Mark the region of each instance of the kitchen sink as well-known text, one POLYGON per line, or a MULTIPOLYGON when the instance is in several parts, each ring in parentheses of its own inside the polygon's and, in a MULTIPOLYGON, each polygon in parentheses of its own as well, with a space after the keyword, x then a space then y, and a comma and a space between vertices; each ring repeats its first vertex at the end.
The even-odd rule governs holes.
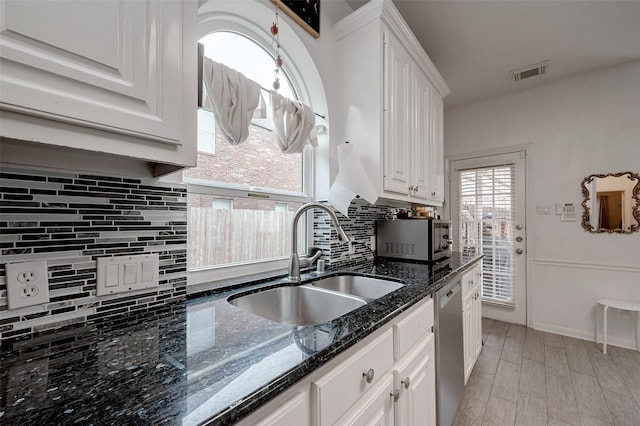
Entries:
POLYGON ((337 293, 309 285, 301 285, 297 286, 284 286, 272 288, 249 294, 230 298, 229 302, 239 308, 275 322, 295 326, 300 326, 320 324, 333 320, 353 310, 365 305, 366 301, 353 295, 337 293))
POLYGON ((403 286, 402 283, 377 278, 353 275, 339 275, 322 279, 311 283, 313 286, 369 299, 377 299, 403 286))

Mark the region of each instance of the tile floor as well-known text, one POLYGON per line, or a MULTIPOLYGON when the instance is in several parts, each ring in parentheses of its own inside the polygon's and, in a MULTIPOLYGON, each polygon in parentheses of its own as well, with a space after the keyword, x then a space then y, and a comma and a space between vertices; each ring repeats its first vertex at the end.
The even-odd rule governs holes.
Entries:
POLYGON ((608 345, 606 356, 602 354, 601 346, 591 342, 540 331, 499 321, 483 319, 483 350, 470 377, 454 420, 454 425, 590 425, 640 425, 640 352, 608 345))

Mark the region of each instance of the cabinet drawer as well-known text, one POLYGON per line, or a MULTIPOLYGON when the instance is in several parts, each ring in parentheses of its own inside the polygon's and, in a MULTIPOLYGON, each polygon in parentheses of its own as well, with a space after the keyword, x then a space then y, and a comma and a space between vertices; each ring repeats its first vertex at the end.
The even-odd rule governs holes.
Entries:
POLYGON ((393 366, 393 333, 390 329, 360 350, 326 375, 312 383, 312 394, 315 399, 314 410, 314 416, 318 425, 327 425, 332 424, 354 403, 384 377, 386 372, 393 366), (369 384, 363 373, 373 370, 373 378, 369 384))
POLYGON ((433 299, 429 298, 426 302, 422 302, 393 326, 394 332, 394 356, 396 360, 400 360, 411 348, 426 337, 430 333, 434 318, 433 303, 433 299))
POLYGON ((473 268, 464 273, 461 277, 461 285, 462 297, 465 298, 469 294, 471 294, 473 289, 478 282, 477 269, 473 268))

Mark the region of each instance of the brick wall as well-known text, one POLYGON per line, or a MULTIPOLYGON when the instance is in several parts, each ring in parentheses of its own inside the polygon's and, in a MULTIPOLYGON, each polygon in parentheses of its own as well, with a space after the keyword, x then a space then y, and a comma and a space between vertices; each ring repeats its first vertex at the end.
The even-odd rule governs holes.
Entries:
POLYGON ((271 131, 255 125, 251 125, 248 140, 239 145, 230 145, 223 137, 216 125, 214 153, 198 151, 197 167, 186 170, 183 176, 222 182, 268 187, 297 192, 302 192, 302 154, 282 154, 273 137, 271 131))

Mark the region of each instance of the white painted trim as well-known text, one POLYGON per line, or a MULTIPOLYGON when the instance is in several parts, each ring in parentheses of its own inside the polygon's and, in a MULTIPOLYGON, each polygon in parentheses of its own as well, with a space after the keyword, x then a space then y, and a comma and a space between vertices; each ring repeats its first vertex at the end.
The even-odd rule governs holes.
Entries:
POLYGON ((601 264, 590 262, 586 262, 563 260, 556 260, 535 258, 532 262, 537 265, 557 267, 565 267, 581 269, 591 269, 624 272, 640 273, 640 266, 630 265, 601 264))
MULTIPOLYGON (((575 338, 595 342, 595 338, 596 322, 593 323, 593 333, 582 330, 578 330, 542 322, 538 322, 528 327, 530 327, 540 331, 552 333, 575 338)), ((636 350, 635 334, 632 331, 629 338, 621 339, 615 336, 608 335, 607 340, 608 345, 616 346, 633 350, 636 350)))
MULTIPOLYGON (((451 162, 513 153, 524 151, 526 156, 525 161, 525 186, 526 190, 525 203, 525 222, 526 226, 525 253, 527 253, 527 258, 525 266, 526 288, 526 325, 534 324, 534 309, 535 307, 533 285, 533 261, 529 253, 535 253, 535 245, 534 238, 530 238, 533 229, 531 229, 532 219, 535 215, 532 191, 532 143, 528 143, 504 147, 448 156, 445 157, 445 172, 448 180, 445 186, 445 200, 451 196, 451 162)), ((447 218, 452 218, 451 209, 452 202, 446 204, 445 214, 447 218)))
MULTIPOLYGON (((288 264, 288 258, 283 258, 274 260, 272 259, 265 261, 249 263, 241 265, 227 265, 219 267, 206 268, 197 270, 190 270, 188 273, 188 286, 235 278, 253 274, 268 272, 282 269, 284 274, 288 264)), ((213 285, 213 288, 222 288, 229 283, 221 283, 219 286, 213 285)))

